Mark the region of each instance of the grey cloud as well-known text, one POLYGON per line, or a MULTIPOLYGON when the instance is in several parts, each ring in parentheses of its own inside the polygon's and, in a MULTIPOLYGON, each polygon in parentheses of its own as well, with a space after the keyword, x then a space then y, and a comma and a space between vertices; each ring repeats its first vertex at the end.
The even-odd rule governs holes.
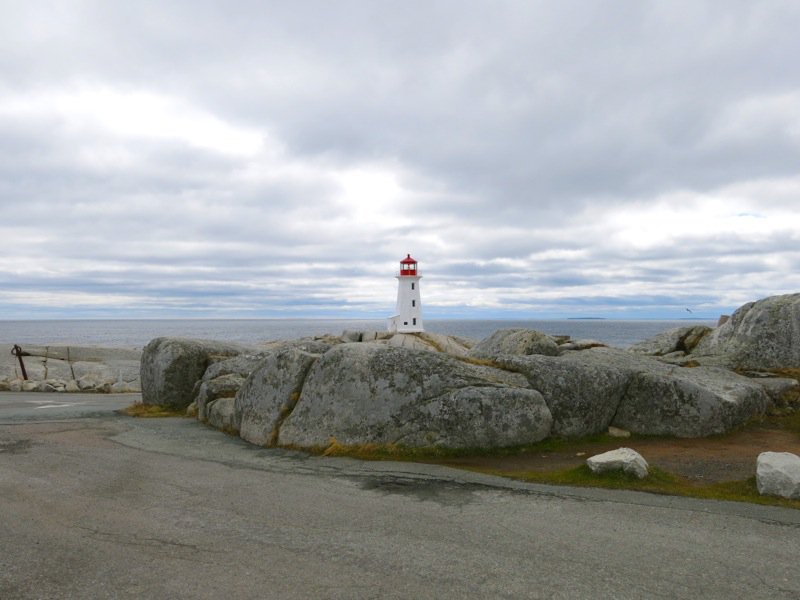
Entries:
MULTIPOLYGON (((465 4, 461 2, 239 2, 229 6, 205 2, 125 5, 94 2, 55 6, 34 2, 16 5, 0 27, 0 185, 1 233, 16 246, 0 269, 5 290, 58 293, 58 289, 141 298, 142 305, 193 306, 212 312, 215 306, 271 310, 290 305, 334 311, 348 285, 371 287, 384 276, 390 293, 396 260, 408 251, 420 256, 432 284, 467 288, 455 303, 465 301, 470 286, 488 294, 502 312, 520 299, 537 308, 536 292, 564 290, 561 306, 669 307, 677 282, 684 286, 679 301, 718 306, 722 292, 703 294, 703 287, 729 286, 733 275, 752 277, 766 293, 780 265, 797 264, 797 234, 785 230, 775 215, 797 200, 792 192, 761 191, 761 181, 793 181, 800 163, 800 113, 771 99, 799 94, 798 69, 800 9, 787 2, 668 3, 592 2, 465 4), (201 148, 182 139, 112 135, 77 126, 59 111, 2 112, 3 99, 68 94, 86 87, 132 94, 143 91, 174 98, 229 125, 262 135, 269 149, 250 157, 201 148), (610 238, 590 216, 653 203, 675 191, 722 198, 747 196, 772 224, 772 236, 726 230, 684 235, 642 249, 610 238), (367 164, 396 170, 409 220, 369 215, 369 206, 344 203, 334 173, 367 164), (31 264, 32 276, 20 278, 9 264, 31 264), (616 299, 606 291, 614 282, 631 287, 616 299), (131 160, 114 163, 114 151, 131 160)), ((381 302, 371 288, 360 305, 369 311, 381 302)))

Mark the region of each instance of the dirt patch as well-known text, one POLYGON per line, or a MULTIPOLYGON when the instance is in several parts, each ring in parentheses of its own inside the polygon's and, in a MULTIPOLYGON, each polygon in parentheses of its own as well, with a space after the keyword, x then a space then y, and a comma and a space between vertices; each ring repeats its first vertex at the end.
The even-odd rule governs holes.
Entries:
POLYGON ((630 447, 638 452, 652 465, 665 471, 686 477, 688 481, 698 484, 743 480, 755 475, 757 455, 765 451, 788 452, 800 455, 800 435, 772 421, 751 425, 740 431, 723 436, 693 439, 643 437, 621 438, 609 438, 598 441, 584 442, 578 441, 565 443, 564 448, 552 451, 527 451, 505 456, 475 456, 438 459, 436 463, 451 466, 487 470, 509 474, 533 471, 543 472, 564 470, 580 466, 590 456, 621 447, 630 447))

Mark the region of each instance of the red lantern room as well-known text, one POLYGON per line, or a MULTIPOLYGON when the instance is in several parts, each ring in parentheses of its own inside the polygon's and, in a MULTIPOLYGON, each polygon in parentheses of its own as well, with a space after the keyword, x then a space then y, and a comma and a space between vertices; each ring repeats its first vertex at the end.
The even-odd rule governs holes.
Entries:
POLYGON ((400 276, 417 276, 417 261, 408 254, 406 258, 400 261, 400 276))

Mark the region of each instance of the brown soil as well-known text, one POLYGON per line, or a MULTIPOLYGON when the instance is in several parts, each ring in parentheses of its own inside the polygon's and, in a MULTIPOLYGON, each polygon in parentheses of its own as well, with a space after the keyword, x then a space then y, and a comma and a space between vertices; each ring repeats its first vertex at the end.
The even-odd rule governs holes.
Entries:
POLYGON ((640 453, 649 464, 665 471, 686 477, 691 482, 699 484, 743 480, 755 475, 757 455, 765 451, 800 453, 800 435, 793 431, 783 428, 779 422, 771 421, 751 425, 741 431, 726 435, 695 439, 661 438, 648 437, 606 439, 599 441, 569 443, 565 449, 548 452, 525 452, 508 456, 478 456, 442 459, 435 462, 448 465, 494 471, 510 474, 531 471, 558 471, 581 466, 590 456, 621 447, 630 447, 640 453))

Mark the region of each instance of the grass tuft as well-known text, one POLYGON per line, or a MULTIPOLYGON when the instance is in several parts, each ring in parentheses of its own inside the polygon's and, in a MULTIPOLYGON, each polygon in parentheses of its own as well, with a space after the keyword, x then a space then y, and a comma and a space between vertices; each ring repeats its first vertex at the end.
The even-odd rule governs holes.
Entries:
POLYGON ((691 497, 710 500, 744 502, 800 509, 800 500, 793 500, 777 497, 759 495, 757 488, 755 475, 743 481, 732 481, 698 485, 681 476, 650 466, 648 477, 641 480, 618 471, 594 475, 587 466, 583 465, 572 469, 549 472, 505 472, 485 470, 479 470, 486 473, 529 482, 557 485, 633 490, 659 494, 691 497))
MULTIPOLYGON (((542 453, 554 452, 578 448, 577 443, 602 442, 612 440, 609 436, 603 434, 580 439, 551 438, 529 446, 507 448, 485 449, 409 448, 393 444, 375 444, 345 445, 332 437, 327 447, 315 449, 314 453, 325 456, 349 457, 364 460, 387 460, 424 462, 444 465, 507 478, 542 484, 641 491, 650 493, 690 497, 712 500, 743 502, 800 509, 800 501, 768 496, 762 496, 758 493, 754 476, 742 481, 733 481, 703 484, 650 465, 648 477, 640 479, 620 471, 595 474, 584 464, 570 469, 550 471, 515 471, 454 464, 448 459, 472 456, 512 456, 532 451, 542 453)), ((772 419, 783 428, 788 428, 800 432, 800 413, 792 416, 772 419)))

